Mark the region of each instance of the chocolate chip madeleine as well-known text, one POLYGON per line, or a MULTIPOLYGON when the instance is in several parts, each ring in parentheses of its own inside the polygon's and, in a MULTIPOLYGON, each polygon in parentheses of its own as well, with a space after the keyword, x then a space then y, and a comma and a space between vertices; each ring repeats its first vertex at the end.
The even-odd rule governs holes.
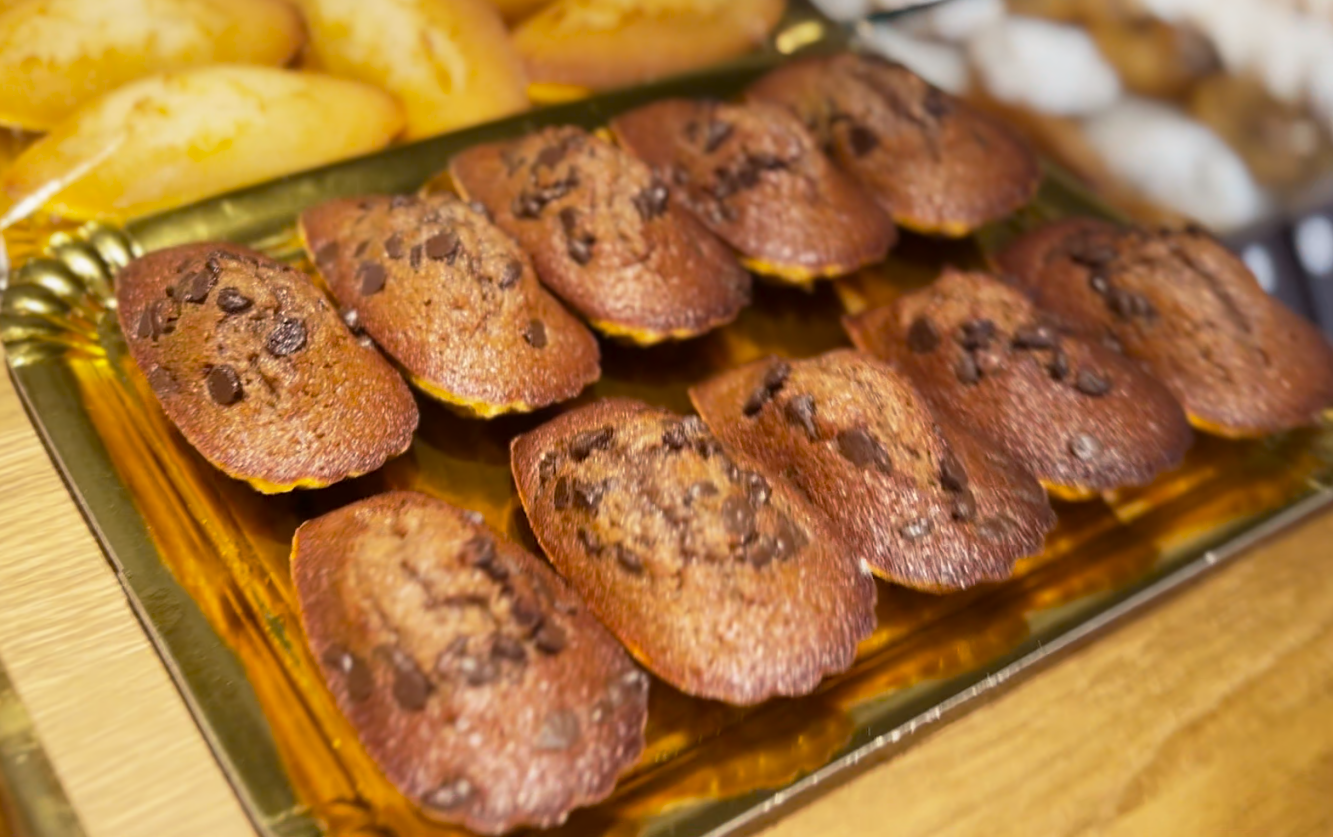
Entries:
POLYGON ((1179 463, 1193 440, 1187 420, 1170 392, 1133 362, 1108 348, 1060 332, 1022 293, 983 273, 966 273, 948 269, 932 286, 899 298, 895 303, 845 320, 855 345, 900 367, 939 414, 996 445, 1027 468, 1059 497, 1074 499, 1121 487, 1139 485, 1179 463))
POLYGON ((643 163, 618 148, 575 127, 552 127, 515 141, 477 146, 455 156, 449 169, 456 187, 488 208, 497 223, 529 253, 542 281, 600 332, 641 344, 693 337, 732 320, 750 300, 750 278, 725 246, 673 201, 670 188, 643 163))
POLYGON ((1313 326, 1266 294, 1243 263, 1203 231, 1126 229, 1093 219, 1073 219, 1047 225, 1019 239, 998 257, 1002 267, 1038 304, 1090 339, 1103 340, 1145 365, 1181 401, 1195 428, 1227 437, 1252 437, 1317 423, 1322 411, 1333 405, 1333 348, 1313 326))
POLYGON ((304 630, 330 689, 367 750, 390 779, 429 816, 481 833, 496 834, 522 826, 550 827, 563 821, 571 809, 603 799, 643 750, 648 680, 564 582, 540 560, 486 528, 479 517, 422 494, 397 492, 368 498, 304 524, 295 534, 292 564, 304 630))
POLYGON ((748 90, 748 99, 783 104, 798 115, 826 147, 834 161, 874 195, 898 224, 918 232, 962 237, 984 224, 1006 216, 1032 199, 1040 182, 1039 162, 1022 137, 1003 122, 931 86, 905 68, 873 56, 849 53, 791 61, 763 77, 748 90))
POLYGON ((876 593, 872 578, 789 486, 759 473, 750 459, 730 454, 695 416, 687 418, 637 401, 611 398, 564 414, 512 442, 512 465, 520 497, 537 538, 559 572, 585 596, 591 609, 648 669, 686 693, 736 704, 753 704, 775 696, 806 694, 825 676, 846 669, 854 659, 857 643, 873 630, 876 593))
POLYGON ((741 254, 743 263, 752 271, 803 285, 816 278, 838 276, 883 259, 897 235, 891 221, 874 201, 823 155, 816 140, 795 116, 782 107, 763 103, 744 105, 669 98, 619 116, 610 124, 619 142, 674 185, 681 205, 741 254))
POLYGON ((691 390, 690 396, 703 419, 725 444, 753 458, 768 472, 781 474, 838 526, 839 537, 854 556, 865 559, 874 573, 901 585, 941 592, 1008 578, 1017 559, 1039 552, 1056 518, 1038 481, 1007 458, 962 432, 945 433, 911 384, 883 362, 854 350, 838 350, 812 359, 791 361, 769 358, 724 373, 691 390))
POLYGON ((418 419, 417 405, 398 373, 372 348, 361 346, 309 278, 295 269, 237 245, 202 242, 155 252, 132 261, 117 278, 118 317, 131 353, 166 413, 188 442, 216 467, 268 494, 301 487, 319 487, 374 470, 409 447, 418 419))
POLYGON ((451 194, 424 197, 376 196, 336 200, 305 211, 299 223, 306 248, 348 320, 362 329, 407 372, 413 383, 430 395, 465 412, 482 417, 528 411, 572 398, 600 376, 599 351, 594 336, 538 283, 530 263, 518 246, 480 213, 451 194))

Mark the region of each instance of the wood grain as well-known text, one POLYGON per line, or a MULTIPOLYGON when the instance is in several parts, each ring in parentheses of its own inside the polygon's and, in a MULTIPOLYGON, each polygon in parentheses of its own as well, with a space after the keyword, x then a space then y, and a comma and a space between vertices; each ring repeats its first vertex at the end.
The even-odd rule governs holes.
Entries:
MULTIPOLYGON (((1333 835, 1333 516, 1327 516, 1251 554, 883 764, 779 821, 764 837, 893 833, 898 837, 1035 837, 1214 837, 1219 834, 1288 837, 1333 835)), ((0 389, 0 654, 91 837, 247 837, 251 829, 123 597, 119 586, 32 431, 6 378, 0 389)))

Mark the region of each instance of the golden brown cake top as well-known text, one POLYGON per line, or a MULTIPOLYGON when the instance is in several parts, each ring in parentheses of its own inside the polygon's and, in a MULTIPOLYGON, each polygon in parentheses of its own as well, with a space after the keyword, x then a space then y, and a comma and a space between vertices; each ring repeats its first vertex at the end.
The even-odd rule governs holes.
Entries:
POLYGON ((600 800, 611 791, 618 775, 636 761, 643 747, 648 680, 564 582, 540 560, 486 528, 478 516, 421 494, 398 492, 373 496, 304 524, 295 535, 292 564, 305 631, 333 695, 367 749, 389 778, 430 816, 483 833, 499 833, 521 826, 548 827, 562 822, 572 808, 600 800))
POLYGON ((479 212, 448 193, 426 197, 377 195, 335 200, 307 210, 301 217, 301 231, 311 257, 349 320, 363 329, 429 393, 482 416, 533 409, 571 398, 599 376, 599 351, 593 335, 538 283, 530 262, 516 243, 479 212))
POLYGON ((823 155, 816 140, 796 117, 784 108, 762 102, 746 105, 668 98, 614 118, 611 126, 618 140, 673 185, 682 204, 710 229, 739 251, 752 269, 800 281, 847 273, 861 266, 881 260, 897 236, 890 220, 874 201, 823 155))
POLYGON ((654 176, 647 165, 605 141, 574 127, 551 127, 513 141, 476 146, 454 157, 449 172, 462 193, 483 203, 501 228, 512 234, 531 257, 542 281, 598 330, 643 344, 696 335, 731 321, 750 300, 750 278, 723 244, 674 203, 670 186, 654 176))
POLYGON ((1265 293, 1241 260, 1201 230, 1154 230, 1119 227, 1094 219, 1070 219, 1045 226, 1016 241, 998 258, 1003 269, 1041 305, 1070 327, 1094 339, 1106 340, 1145 365, 1174 393, 1199 428, 1229 436, 1255 436, 1317 423, 1321 412, 1333 405, 1333 349, 1316 328, 1265 293))
POLYGON ((301 486, 321 486, 373 470, 408 447, 418 420, 417 407, 404 381, 374 349, 360 345, 309 278, 293 268, 238 245, 203 242, 154 252, 131 262, 117 277, 118 318, 131 352, 166 413, 192 445, 228 475, 247 480, 263 492, 282 491, 301 486))
POLYGON ((747 98, 785 105, 799 116, 826 147, 833 159, 876 197, 898 224, 922 232, 958 236, 1005 216, 1027 203, 1035 194, 1041 177, 1037 159, 1020 135, 1005 124, 934 87, 901 66, 873 56, 845 53, 797 60, 773 70, 748 89, 747 98))
POLYGON ((512 465, 520 496, 536 536, 558 571, 585 596, 590 607, 642 663, 664 680, 689 694, 748 705, 776 696, 807 694, 826 675, 850 666, 858 642, 874 628, 875 583, 809 506, 786 484, 759 471, 753 461, 725 450, 697 417, 684 417, 634 401, 612 398, 564 414, 512 442, 512 465))
POLYGON ((807 360, 765 359, 728 371, 691 390, 691 398, 703 418, 725 444, 755 458, 769 472, 782 474, 837 526, 840 539, 877 574, 899 584, 934 591, 954 590, 1008 578, 1017 559, 1037 553, 1056 518, 1038 481, 1006 456, 961 431, 946 432, 908 381, 883 362, 855 350, 839 350, 807 360))
POLYGON ((988 275, 948 269, 933 285, 900 298, 896 303, 847 319, 847 328, 857 346, 902 368, 939 414, 998 446, 1048 485, 1091 493, 1142 484, 1179 463, 1193 440, 1185 416, 1170 392, 1133 362, 1108 348, 1062 332, 1018 291, 988 275))

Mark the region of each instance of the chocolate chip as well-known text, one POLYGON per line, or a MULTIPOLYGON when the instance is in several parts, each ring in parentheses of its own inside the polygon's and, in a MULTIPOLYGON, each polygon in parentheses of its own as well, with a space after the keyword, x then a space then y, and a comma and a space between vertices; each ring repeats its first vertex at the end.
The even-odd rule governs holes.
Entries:
POLYGON ((595 239, 588 237, 576 237, 570 239, 568 243, 568 253, 571 259, 581 266, 587 265, 592 259, 592 249, 595 239))
POLYGON ((394 648, 391 653, 391 658, 394 668, 394 678, 392 693, 399 706, 408 711, 419 711, 423 709, 432 690, 431 685, 412 657, 400 649, 394 648))
POLYGON ((685 426, 681 423, 674 423, 663 432, 662 439, 663 445, 668 449, 672 451, 679 451, 685 448, 689 443, 689 437, 686 431, 685 426))
POLYGON ((785 361, 779 360, 770 366, 766 372, 762 382, 764 386, 771 392, 775 393, 781 390, 791 373, 791 367, 789 363, 785 361))
POLYGON ((527 654, 523 644, 517 639, 502 634, 495 637, 491 646, 491 654, 494 659, 503 660, 511 662, 522 663, 526 662, 527 654))
POLYGON ((1109 282, 1106 276, 1100 273, 1093 273, 1089 278, 1089 284, 1092 290, 1096 293, 1104 296, 1109 292, 1110 288, 1109 282))
POLYGON ((525 190, 515 197, 511 205, 511 212, 516 219, 530 220, 539 218, 545 205, 538 196, 525 190))
POLYGON ((353 253, 353 258, 359 258, 367 252, 370 242, 367 240, 362 240, 355 246, 353 253))
POLYGON ((206 387, 211 398, 215 403, 225 406, 240 401, 243 395, 240 379, 234 367, 225 364, 211 367, 207 372, 205 377, 206 387))
POLYGON ((1089 268, 1101 268, 1115 260, 1116 255, 1114 247, 1109 244, 1095 242, 1084 239, 1074 243, 1069 252, 1069 258, 1076 263, 1089 268))
POLYGON ((544 615, 539 604, 529 597, 517 597, 511 602, 510 615, 514 622, 520 629, 531 632, 536 630, 544 621, 544 615))
POLYGON ((498 284, 499 287, 506 290, 513 287, 520 281, 522 274, 522 265, 517 259, 509 259, 502 268, 498 284))
POLYGON ((361 329, 360 317, 359 312, 355 309, 348 309, 342 312, 342 319, 345 325, 354 333, 358 333, 361 329))
POLYGON ((1106 295, 1106 304, 1115 315, 1123 319, 1127 319, 1145 314, 1150 307, 1150 303, 1142 296, 1120 288, 1111 288, 1106 295))
POLYGON ((812 396, 808 394, 802 394, 789 399, 784 408, 784 414, 788 422, 802 428, 811 442, 818 439, 818 430, 815 423, 816 405, 812 396))
POLYGON ((955 373, 958 380, 965 385, 974 385, 981 379, 981 372, 974 354, 964 354, 955 366, 955 373))
POLYGON ((496 548, 493 539, 485 535, 477 535, 466 541, 459 553, 459 560, 465 566, 477 568, 494 580, 501 581, 508 577, 508 569, 498 562, 496 548))
POLYGON ((757 509, 763 507, 768 501, 771 495, 771 487, 768 482, 761 474, 746 471, 741 474, 741 481, 745 488, 748 499, 752 507, 757 509))
POLYGON ((342 675, 348 696, 354 702, 361 702, 369 698, 373 690, 374 684, 373 674, 365 662, 342 646, 336 644, 327 648, 322 657, 323 664, 337 671, 342 675))
POLYGON ((847 135, 848 144, 854 156, 862 157, 868 154, 879 146, 879 138, 868 128, 858 124, 851 127, 847 135))
POLYGON ((643 563, 641 557, 622 545, 615 546, 615 556, 618 563, 627 571, 637 574, 643 572, 643 563))
POLYGON ((575 435, 568 445, 571 458, 578 463, 585 460, 595 451, 608 449, 612 444, 614 437, 614 428, 607 426, 594 430, 583 431, 575 435))
POLYGON ((535 647, 544 654, 551 655, 557 654, 568 645, 565 631, 552 621, 545 621, 538 630, 533 639, 535 647))
POLYGON ((667 210, 669 195, 667 187, 658 180, 654 180, 650 185, 633 197, 632 201, 642 220, 646 222, 663 215, 667 210))
POLYGON ((907 335, 907 343, 910 350, 915 353, 920 354, 933 352, 938 346, 940 342, 940 336, 931 320, 925 317, 918 317, 912 322, 907 335))
POLYGON ((534 168, 554 168, 562 161, 567 154, 568 146, 562 142, 544 147, 536 156, 533 165, 534 168))
POLYGON ((138 320, 135 331, 136 337, 140 339, 145 339, 158 336, 154 332, 151 306, 142 311, 138 320))
POLYGON ((1110 392, 1112 385, 1110 380, 1102 375, 1090 369, 1081 369, 1077 374, 1074 385, 1076 390, 1083 394, 1093 397, 1103 396, 1110 392))
POLYGON ((742 407, 743 414, 747 417, 752 418, 758 415, 766 404, 771 400, 772 392, 766 387, 761 385, 752 392, 747 398, 742 407))
POLYGON ((690 506, 699 499, 705 497, 717 496, 720 492, 716 484, 709 480, 702 480, 692 484, 687 490, 683 501, 686 506, 690 506))
POLYGON ((430 237, 424 242, 425 254, 427 258, 438 261, 448 259, 451 264, 459 249, 461 244, 458 234, 451 230, 445 230, 430 237))
POLYGON ((218 308, 228 315, 240 314, 252 307, 254 301, 243 295, 237 288, 228 286, 221 289, 218 294, 216 302, 218 308))
POLYGON ((722 447, 720 442, 714 437, 710 435, 701 435, 694 440, 694 449, 699 456, 706 460, 715 455, 722 453, 722 447))
POLYGON ((549 714, 537 736, 534 746, 540 750, 562 751, 571 748, 578 741, 580 733, 580 725, 577 715, 569 710, 558 710, 549 714))
POLYGON ((863 428, 853 428, 840 431, 837 435, 836 442, 841 455, 859 468, 874 468, 884 474, 892 473, 892 465, 888 453, 881 443, 863 428))
POLYGON ((412 269, 418 269, 422 265, 424 258, 424 245, 418 244, 412 247, 409 252, 409 264, 412 269))
POLYGON ((158 299, 153 302, 149 308, 150 322, 150 335, 155 339, 160 336, 173 333, 180 313, 180 307, 178 303, 170 299, 158 299))
POLYGON ((899 534, 905 539, 909 541, 917 541, 927 536, 933 528, 931 522, 928 518, 917 518, 900 527, 899 534))
POLYGON ((924 111, 932 118, 938 120, 952 112, 953 106, 947 95, 937 88, 931 87, 926 90, 922 103, 924 111))
POLYGON ((386 271, 381 265, 375 262, 366 261, 359 264, 356 274, 360 287, 360 293, 364 296, 369 296, 379 292, 384 288, 386 280, 386 271))
POLYGON ((1077 459, 1084 461, 1091 460, 1101 452, 1101 444, 1094 438, 1086 434, 1078 434, 1070 442, 1068 448, 1071 454, 1077 459))
POLYGON ((544 484, 555 476, 559 458, 559 454, 553 451, 549 451, 542 456, 539 462, 538 469, 539 478, 540 482, 544 484))
POLYGON ((151 388, 160 395, 166 395, 175 394, 178 390, 178 385, 174 377, 166 368, 159 366, 152 370, 147 377, 149 383, 151 388))
POLYGON ((315 254, 315 260, 318 267, 323 270, 327 270, 336 259, 339 251, 339 244, 335 241, 331 241, 323 244, 318 248, 315 254))
POLYGON ((307 340, 306 328, 303 322, 299 320, 285 320, 277 325, 270 333, 266 341, 265 347, 268 352, 275 357, 285 357, 295 353, 305 347, 307 340))
POLYGON ((1066 379, 1071 371, 1068 356, 1061 350, 1057 349, 1053 355, 1047 369, 1051 378, 1057 381, 1062 381, 1066 379))
POLYGON ((384 249, 387 257, 396 260, 402 258, 405 252, 403 241, 399 234, 395 233, 387 238, 384 243, 384 249))
POLYGON ((724 121, 710 119, 706 126, 704 137, 704 153, 713 153, 731 137, 734 131, 733 125, 724 121))
POLYGON ((573 503, 576 508, 586 511, 596 511, 606 490, 605 484, 576 481, 573 487, 573 503))
POLYGON ((1055 347, 1058 338, 1056 332, 1048 326, 1043 324, 1039 324, 1022 328, 1015 332, 1011 343, 1015 348, 1027 350, 1048 349, 1055 347))
POLYGON ((723 526, 734 539, 742 543, 748 541, 754 536, 756 523, 755 512, 747 498, 731 495, 722 503, 721 514, 723 526))
POLYGON ((743 548, 741 555, 745 561, 757 568, 765 567, 773 561, 778 551, 777 541, 769 535, 761 534, 743 548))
POLYGON ((197 271, 186 276, 180 281, 176 295, 182 301, 194 304, 203 304, 217 281, 217 275, 209 271, 197 271))
POLYGON ((986 348, 995 336, 996 328, 994 322, 988 319, 978 319, 965 322, 961 327, 958 341, 966 350, 977 350, 986 348))
POLYGON ((774 537, 775 541, 774 560, 784 560, 795 557, 809 544, 808 538, 804 531, 786 515, 779 515, 775 525, 774 537))
POLYGON ((974 494, 969 490, 962 490, 954 499, 951 512, 953 519, 962 522, 966 522, 974 518, 976 513, 976 504, 974 494))
POLYGON ((598 556, 602 551, 602 545, 597 536, 588 530, 581 527, 576 531, 576 538, 586 553, 591 556, 598 556))
POLYGON ((474 791, 473 785, 467 778, 459 778, 441 784, 422 798, 422 805, 439 810, 453 810, 467 803, 472 798, 474 791))
POLYGON ((572 501, 572 492, 570 481, 567 477, 561 477, 556 483, 553 492, 553 505, 556 510, 563 510, 569 507, 572 501))
POLYGON ((940 477, 941 483, 945 489, 954 492, 960 492, 966 490, 969 484, 967 473, 962 465, 952 453, 946 452, 940 462, 940 477))
POLYGON ((1101 341, 1102 345, 1109 350, 1120 354, 1124 354, 1124 346, 1117 336, 1111 332, 1107 332, 1102 336, 1101 341))
POLYGON ((500 673, 499 668, 493 659, 463 654, 457 658, 453 665, 453 670, 467 685, 476 687, 490 684, 499 678, 500 673))
POLYGON ((1008 527, 1005 518, 990 518, 983 522, 975 529, 978 536, 984 539, 992 541, 997 541, 1001 539, 1008 527))

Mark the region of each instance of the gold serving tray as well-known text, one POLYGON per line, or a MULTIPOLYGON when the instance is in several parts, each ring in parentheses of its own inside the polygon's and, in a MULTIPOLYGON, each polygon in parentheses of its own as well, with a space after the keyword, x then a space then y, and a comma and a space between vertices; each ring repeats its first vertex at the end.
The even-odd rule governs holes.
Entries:
MULTIPOLYGON (((459 832, 429 822, 381 776, 332 700, 302 637, 288 567, 289 540, 300 522, 364 496, 399 487, 421 490, 483 513, 490 524, 537 550, 511 486, 507 440, 554 413, 476 422, 422 399, 420 431, 410 451, 375 474, 326 489, 265 498, 207 465, 168 423, 128 354, 114 317, 113 277, 135 254, 188 241, 236 240, 303 265, 291 226, 300 209, 338 195, 418 189, 445 167, 451 154, 480 141, 515 136, 549 124, 600 125, 617 112, 666 95, 729 96, 792 52, 843 48, 842 32, 797 3, 769 49, 722 69, 542 110, 266 184, 115 229, 94 225, 46 236, 22 247, 0 311, 0 333, 17 390, 210 744, 261 834, 288 837, 436 837, 459 832)), ((1245 444, 1201 437, 1183 467, 1154 485, 1102 502, 1058 506, 1060 522, 1042 555, 1028 560, 1012 582, 938 597, 881 584, 878 629, 864 644, 856 666, 810 696, 743 709, 690 698, 654 681, 645 756, 608 801, 576 813, 555 835, 723 835, 754 827, 779 810, 894 751, 922 730, 989 695, 1009 680, 1267 535, 1333 502, 1333 431, 1309 431, 1245 444)), ((1032 208, 970 240, 946 243, 907 236, 886 263, 809 292, 760 284, 754 304, 733 324, 694 341, 646 349, 603 343, 605 378, 580 400, 626 394, 688 412, 687 387, 723 369, 771 353, 803 357, 846 344, 838 317, 929 281, 943 264, 974 264, 1015 231, 1047 218, 1102 210, 1053 172, 1032 208)))

